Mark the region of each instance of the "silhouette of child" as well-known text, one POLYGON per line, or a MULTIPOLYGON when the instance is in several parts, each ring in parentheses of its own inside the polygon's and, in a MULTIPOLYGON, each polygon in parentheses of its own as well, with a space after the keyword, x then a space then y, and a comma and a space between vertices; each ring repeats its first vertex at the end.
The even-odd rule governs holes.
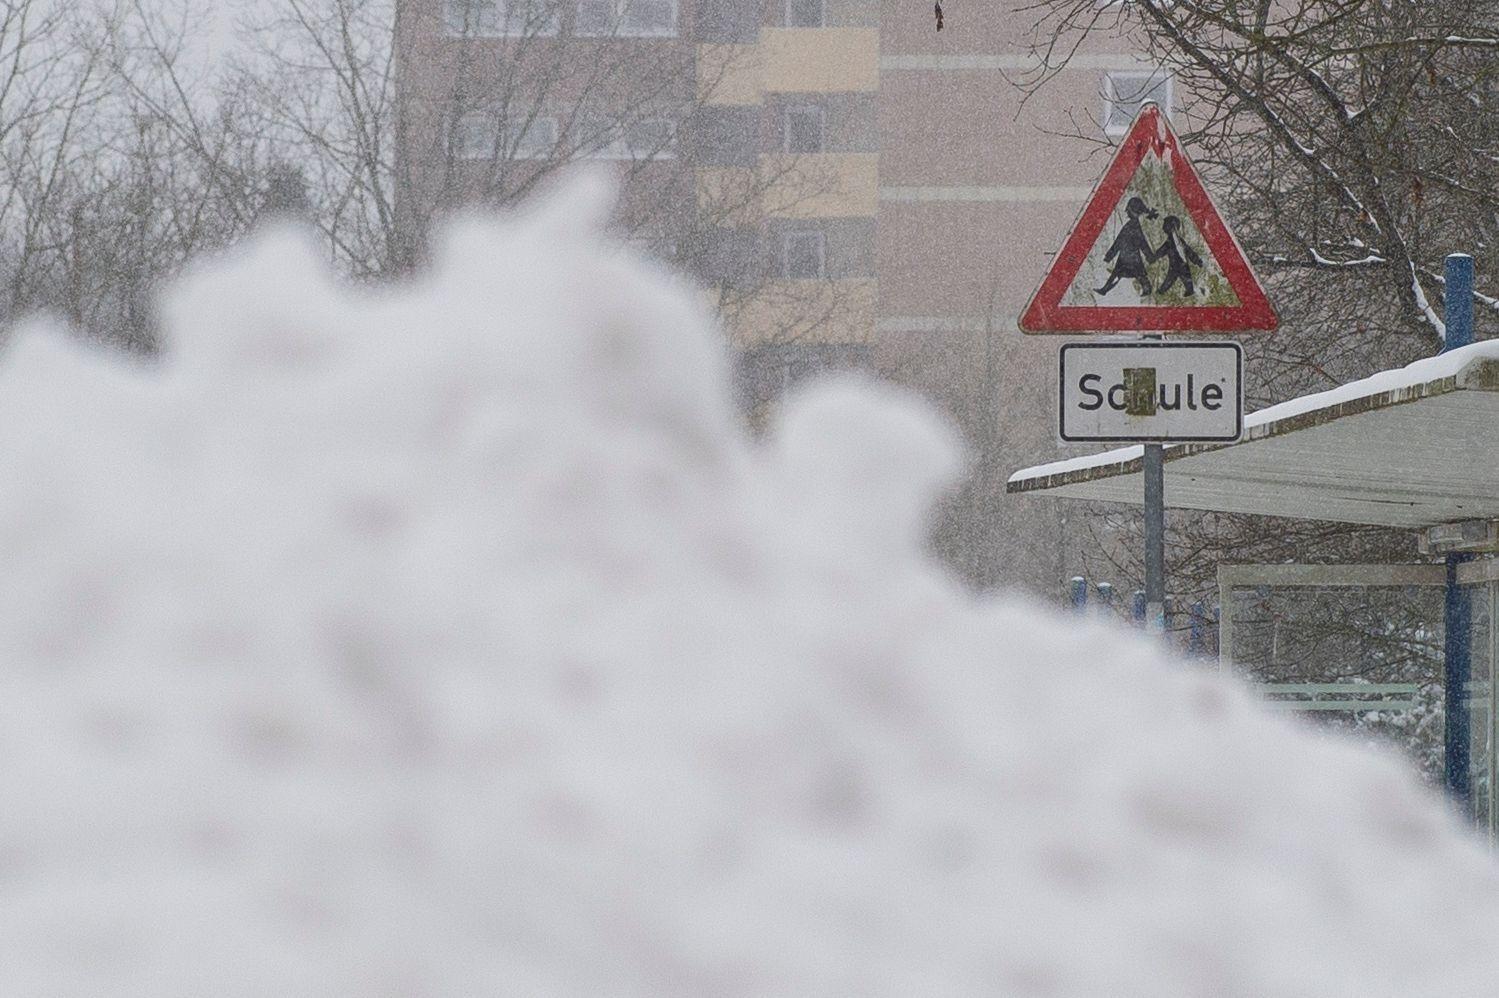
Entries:
POLYGON ((1154 259, 1154 253, 1145 236, 1140 221, 1141 217, 1156 218, 1157 211, 1150 209, 1140 197, 1131 197, 1125 206, 1128 219, 1115 238, 1104 258, 1105 263, 1115 261, 1104 286, 1094 290, 1099 295, 1107 295, 1121 279, 1128 278, 1135 281, 1142 295, 1152 295, 1153 287, 1146 270, 1147 259, 1154 259))
POLYGON ((1203 261, 1199 255, 1180 235, 1181 222, 1177 216, 1172 215, 1165 218, 1162 225, 1165 238, 1161 246, 1148 252, 1151 262, 1164 256, 1168 264, 1165 278, 1157 293, 1163 294, 1179 280, 1183 283, 1183 294, 1189 297, 1196 295, 1192 275, 1192 266, 1202 267, 1203 261))

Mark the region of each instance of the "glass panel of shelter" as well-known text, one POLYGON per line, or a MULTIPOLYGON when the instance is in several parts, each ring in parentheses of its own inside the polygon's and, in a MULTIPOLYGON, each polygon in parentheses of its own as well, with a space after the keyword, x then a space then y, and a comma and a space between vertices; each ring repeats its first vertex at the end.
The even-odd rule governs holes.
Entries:
MULTIPOLYGON (((1362 566, 1367 578, 1349 578, 1360 566, 1233 566, 1234 581, 1224 583, 1220 573, 1220 616, 1233 670, 1254 681, 1273 709, 1295 711, 1307 721, 1339 728, 1356 738, 1385 741, 1401 751, 1434 789, 1441 784, 1443 749, 1443 591, 1440 565, 1433 580, 1407 586, 1377 578, 1388 566, 1362 566), (1303 581, 1286 581, 1287 572, 1307 574, 1303 581)), ((1492 682, 1499 664, 1499 556, 1482 556, 1459 567, 1470 608, 1470 681, 1464 699, 1469 715, 1471 804, 1474 823, 1499 843, 1499 684, 1492 682)))
POLYGON ((1274 571, 1231 587, 1225 595, 1229 606, 1233 669, 1253 681, 1271 709, 1295 714, 1307 723, 1332 728, 1365 743, 1383 742, 1399 749, 1431 785, 1440 784, 1442 759, 1441 710, 1442 588, 1438 585, 1355 581, 1344 576, 1338 566, 1304 566, 1305 578, 1287 582, 1284 570, 1303 566, 1267 566, 1281 571, 1279 581, 1274 571))
POLYGON ((1465 586, 1470 601, 1472 625, 1471 634, 1471 680, 1467 697, 1470 725, 1470 778, 1474 820, 1499 841, 1499 796, 1494 792, 1499 785, 1499 755, 1494 751, 1499 739, 1496 735, 1496 720, 1499 716, 1495 699, 1499 694, 1493 682, 1496 660, 1499 656, 1499 628, 1495 627, 1494 612, 1499 599, 1499 580, 1490 579, 1465 586))

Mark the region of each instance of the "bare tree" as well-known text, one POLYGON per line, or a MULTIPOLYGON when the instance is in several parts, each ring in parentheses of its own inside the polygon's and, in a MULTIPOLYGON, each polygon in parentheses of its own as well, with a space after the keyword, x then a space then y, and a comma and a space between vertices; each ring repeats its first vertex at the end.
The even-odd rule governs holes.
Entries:
POLYGON ((1441 257, 1458 248, 1492 259, 1496 177, 1493 57, 1499 45, 1499 13, 1490 1, 1371 4, 1301 0, 1297 3, 1137 0, 1105 7, 1087 0, 1042 0, 1032 6, 1037 70, 1024 84, 1039 87, 1062 68, 1084 38, 1095 32, 1125 32, 1174 77, 1195 158, 1210 169, 1258 263, 1275 274, 1286 299, 1325 298, 1329 288, 1343 303, 1335 315, 1293 308, 1291 321, 1357 329, 1360 323, 1417 340, 1414 349, 1429 350, 1442 337, 1442 319, 1432 302, 1440 297, 1441 257), (1354 298, 1371 303, 1351 317, 1347 305, 1354 298))
POLYGON ((243 4, 238 22, 241 53, 225 66, 204 63, 200 28, 214 9, 201 0, 103 0, 89 7, 38 0, 0 0, 0 165, 6 188, 0 203, 0 263, 9 314, 51 307, 107 339, 150 348, 150 289, 192 253, 233 240, 268 214, 296 213, 322 231, 331 259, 356 278, 399 276, 420 263, 426 234, 436 217, 461 205, 505 206, 520 201, 564 166, 581 159, 607 160, 620 173, 626 195, 616 222, 618 232, 695 273, 710 289, 729 328, 757 327, 762 341, 792 343, 838 325, 850 293, 839 280, 789 280, 767 237, 776 223, 838 187, 818 156, 773 154, 761 119, 741 139, 740 159, 723 160, 711 117, 720 89, 735 84, 739 48, 670 38, 663 25, 629 23, 623 6, 480 0, 277 0, 243 4))
POLYGON ((88 19, 63 5, 26 0, 6 0, 0 4, 0 266, 5 284, 4 315, 62 305, 70 292, 68 270, 78 249, 67 236, 69 219, 82 219, 88 195, 82 178, 89 168, 89 142, 97 143, 107 88, 105 59, 99 39, 88 36, 88 19))
POLYGON ((0 5, 0 192, 0 285, 4 291, 0 319, 40 310, 60 313, 82 331, 130 349, 149 350, 153 346, 150 304, 152 285, 194 251, 226 241, 248 224, 243 210, 255 181, 225 166, 247 162, 227 108, 187 99, 204 85, 202 72, 190 73, 183 63, 189 39, 187 9, 168 10, 130 0, 77 5, 40 0, 9 0, 0 5))
MULTIPOLYGON (((1495 111, 1499 8, 1489 0, 1434 4, 1402 0, 1377 4, 1343 1, 1130 0, 1106 6, 1089 0, 1039 0, 1030 6, 1036 71, 1016 81, 1031 93, 1046 85, 1090 36, 1124 34, 1175 80, 1178 127, 1255 264, 1267 277, 1283 323, 1278 334, 1246 338, 1252 409, 1427 356, 1443 342, 1441 260, 1452 251, 1472 252, 1481 278, 1481 335, 1499 327, 1499 306, 1486 282, 1495 271, 1499 124, 1495 111)), ((1294 641, 1282 627, 1272 658, 1283 679, 1328 666, 1330 648, 1339 647, 1337 675, 1430 680, 1433 657, 1430 611, 1398 594, 1371 592, 1289 606, 1262 602, 1266 626, 1287 624, 1287 614, 1300 613, 1294 641)), ((1401 561, 1417 554, 1410 535, 1368 527, 1211 514, 1174 513, 1169 561, 1179 607, 1214 598, 1214 570, 1221 561, 1401 561)), ((1099 509, 1090 517, 1092 574, 1139 580, 1140 521, 1115 509, 1099 509)))
MULTIPOLYGON (((461 205, 507 206, 522 200, 561 169, 580 160, 608 160, 617 170, 625 195, 617 221, 618 232, 695 273, 713 289, 718 308, 729 322, 758 315, 790 316, 775 338, 792 339, 826 323, 842 305, 835 288, 787 287, 768 264, 762 238, 767 221, 829 191, 837 181, 810 156, 755 156, 749 163, 718 164, 702 120, 746 57, 732 45, 682 44, 671 25, 627 22, 632 7, 566 4, 551 0, 503 3, 463 0, 416 4, 384 0, 280 0, 256 6, 245 28, 257 51, 235 68, 232 91, 248 96, 256 131, 282 159, 303 165, 314 215, 337 257, 356 275, 396 274, 417 265, 433 219, 461 205)), ((762 135, 747 136, 757 153, 762 135)))

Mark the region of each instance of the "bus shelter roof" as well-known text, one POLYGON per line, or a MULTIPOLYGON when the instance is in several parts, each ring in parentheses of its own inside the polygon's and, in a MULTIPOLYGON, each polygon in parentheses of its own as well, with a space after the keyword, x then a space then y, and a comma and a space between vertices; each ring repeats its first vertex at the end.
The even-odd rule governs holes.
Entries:
MULTIPOLYGON (((1175 444, 1164 449, 1165 503, 1171 507, 1419 529, 1464 520, 1499 519, 1499 340, 1477 343, 1327 391, 1297 398, 1246 416, 1243 438, 1235 444, 1175 444)), ((1020 470, 1006 484, 1009 493, 1039 493, 1083 500, 1142 504, 1142 447, 1138 445, 1020 470)))

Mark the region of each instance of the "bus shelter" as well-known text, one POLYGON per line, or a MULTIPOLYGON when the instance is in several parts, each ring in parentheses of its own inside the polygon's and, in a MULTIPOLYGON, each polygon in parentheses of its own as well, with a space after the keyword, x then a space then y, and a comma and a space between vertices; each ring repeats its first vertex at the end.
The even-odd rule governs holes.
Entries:
MULTIPOLYGON (((1418 565, 1220 565, 1220 653, 1225 663, 1234 655, 1234 590, 1239 587, 1315 587, 1404 586, 1440 587, 1442 614, 1445 778, 1450 792, 1466 803, 1478 788, 1477 811, 1499 832, 1498 687, 1489 680, 1499 662, 1499 628, 1493 625, 1499 590, 1499 340, 1469 345, 1327 391, 1294 399, 1246 416, 1243 437, 1235 443, 1170 445, 1164 452, 1165 499, 1167 507, 1392 527, 1416 532, 1423 551, 1439 557, 1418 565), (1476 651, 1484 681, 1471 681, 1476 651)), ((1110 503, 1143 504, 1143 448, 1137 445, 1020 470, 1009 479, 1007 491, 1110 503)), ((1303 709, 1362 709, 1372 702, 1390 710, 1408 702, 1404 688, 1378 689, 1352 703, 1344 692, 1327 699, 1315 684, 1306 684, 1303 709)))

